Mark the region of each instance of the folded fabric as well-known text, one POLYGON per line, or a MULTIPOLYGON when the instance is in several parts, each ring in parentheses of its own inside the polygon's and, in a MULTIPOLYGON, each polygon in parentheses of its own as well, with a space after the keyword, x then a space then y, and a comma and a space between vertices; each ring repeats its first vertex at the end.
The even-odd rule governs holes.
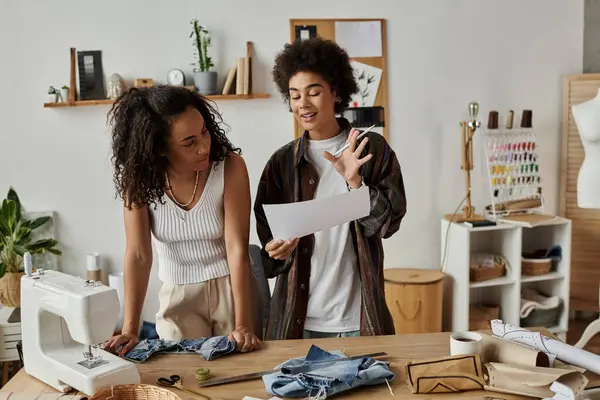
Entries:
POLYGON ((316 399, 325 399, 330 396, 362 386, 382 384, 395 378, 395 374, 389 370, 389 363, 376 360, 370 357, 364 357, 357 359, 352 359, 325 351, 316 346, 312 345, 304 359, 294 359, 280 365, 281 370, 262 376, 267 392, 271 395, 286 397, 308 397, 316 399))
POLYGON ((217 336, 213 337, 209 337, 196 340, 177 340, 149 339, 141 341, 132 349, 123 356, 127 360, 138 363, 142 363, 152 356, 158 354, 198 354, 208 361, 212 360, 224 355, 234 352, 236 347, 236 342, 230 339, 226 336, 217 336))
POLYGON ((456 355, 416 361, 411 361, 406 364, 406 373, 408 385, 414 394, 447 393, 456 393, 471 390, 483 390, 485 383, 481 363, 479 355, 456 355))
POLYGON ((554 309, 560 305, 560 298, 557 296, 547 297, 542 295, 536 291, 528 288, 523 290, 521 297, 521 303, 520 318, 526 318, 533 310, 538 309, 546 310, 550 309, 554 309))
POLYGON ((485 365, 488 377, 488 383, 485 390, 518 395, 541 398, 551 397, 555 394, 551 389, 551 385, 555 382, 561 383, 567 387, 576 395, 582 394, 589 380, 584 376, 582 372, 570 369, 549 368, 541 367, 530 367, 496 363, 489 363, 485 365))

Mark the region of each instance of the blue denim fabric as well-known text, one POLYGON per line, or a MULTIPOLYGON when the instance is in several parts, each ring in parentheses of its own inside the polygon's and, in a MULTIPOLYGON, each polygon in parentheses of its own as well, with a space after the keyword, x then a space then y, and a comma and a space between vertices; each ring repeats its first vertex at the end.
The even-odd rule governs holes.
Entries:
POLYGON ((305 397, 314 396, 320 399, 325 399, 330 396, 362 386, 382 384, 395 378, 395 374, 389 370, 389 363, 375 360, 369 357, 364 357, 360 359, 348 360, 341 356, 327 352, 313 345, 310 349, 306 357, 290 360, 281 365, 281 371, 262 376, 268 394, 285 397, 305 397))
POLYGON ((236 347, 236 342, 227 338, 227 336, 216 336, 194 340, 178 340, 148 339, 141 341, 131 350, 122 357, 128 360, 137 363, 142 363, 152 356, 158 354, 186 354, 195 353, 200 355, 207 361, 213 360, 221 356, 234 352, 236 347))
POLYGON ((140 331, 139 338, 140 340, 151 339, 158 339, 159 337, 156 330, 155 323, 147 322, 149 321, 144 321, 142 325, 142 327, 140 331))

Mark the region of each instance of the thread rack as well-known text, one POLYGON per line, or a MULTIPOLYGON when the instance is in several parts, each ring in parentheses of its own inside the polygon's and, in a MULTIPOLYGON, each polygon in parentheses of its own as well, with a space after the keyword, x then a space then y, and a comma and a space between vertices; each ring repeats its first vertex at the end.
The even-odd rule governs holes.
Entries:
POLYGON ((492 204, 486 208, 486 215, 494 220, 513 214, 529 213, 543 210, 544 204, 542 192, 542 183, 535 130, 531 125, 531 110, 524 110, 524 122, 520 128, 512 128, 512 111, 509 115, 509 121, 506 128, 499 128, 496 120, 490 114, 490 122, 484 133, 488 184, 492 204))

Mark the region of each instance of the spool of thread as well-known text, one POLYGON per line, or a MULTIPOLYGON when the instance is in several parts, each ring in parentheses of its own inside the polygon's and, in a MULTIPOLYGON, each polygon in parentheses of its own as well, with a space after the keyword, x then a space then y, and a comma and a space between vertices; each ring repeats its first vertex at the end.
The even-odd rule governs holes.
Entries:
POLYGON ((197 381, 200 382, 210 379, 210 370, 207 368, 197 368, 195 371, 195 376, 197 381))
POLYGON ((491 111, 489 112, 488 121, 488 129, 498 129, 498 111, 491 111))
POLYGON ((523 110, 523 112, 521 120, 521 128, 532 128, 532 110, 523 110))
POLYGON ((509 110, 507 119, 506 128, 507 129, 511 129, 513 128, 514 112, 513 110, 509 110))
POLYGON ((31 276, 33 271, 32 261, 32 257, 30 253, 26 252, 23 257, 24 265, 24 271, 27 276, 31 276))
POLYGON ((87 279, 93 281, 101 281, 102 276, 102 272, 100 266, 100 253, 95 253, 93 254, 88 254, 86 258, 87 260, 87 279))

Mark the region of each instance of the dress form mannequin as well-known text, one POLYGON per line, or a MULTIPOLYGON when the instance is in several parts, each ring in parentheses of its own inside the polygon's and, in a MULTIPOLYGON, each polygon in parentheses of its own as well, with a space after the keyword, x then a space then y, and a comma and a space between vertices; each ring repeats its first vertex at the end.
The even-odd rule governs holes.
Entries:
MULTIPOLYGON (((595 208, 600 209, 600 88, 596 97, 588 101, 572 106, 572 111, 573 117, 581 138, 584 151, 584 159, 578 175, 577 186, 578 207, 583 208, 595 208)), ((600 332, 600 318, 590 323, 574 347, 583 348, 591 338, 600 332)))
POLYGON ((582 141, 585 155, 578 175, 577 190, 578 206, 581 208, 596 208, 600 209, 600 88, 596 97, 588 101, 572 106, 572 113, 582 141))

